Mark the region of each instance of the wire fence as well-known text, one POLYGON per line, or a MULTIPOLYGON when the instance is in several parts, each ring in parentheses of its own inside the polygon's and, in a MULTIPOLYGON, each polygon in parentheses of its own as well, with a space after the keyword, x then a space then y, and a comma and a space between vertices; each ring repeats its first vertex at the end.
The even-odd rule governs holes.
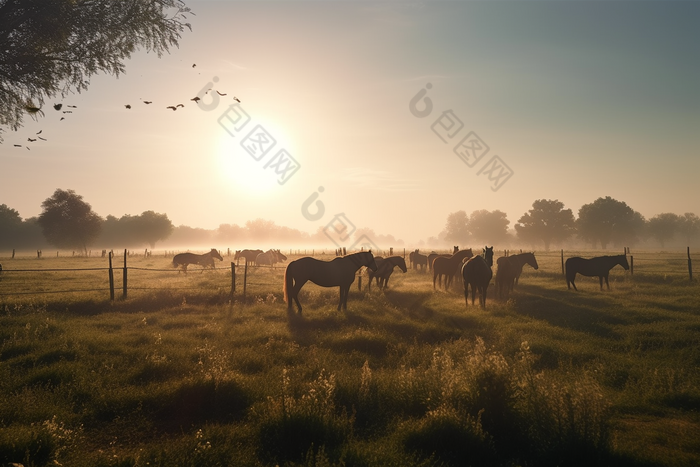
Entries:
MULTIPOLYGON (((190 268, 187 274, 167 263, 169 267, 159 267, 150 255, 139 257, 130 256, 125 252, 122 266, 113 264, 110 254, 108 267, 38 267, 14 268, 16 260, 5 261, 4 269, 0 267, 0 300, 5 301, 29 296, 55 295, 59 294, 89 296, 95 298, 124 299, 161 290, 191 292, 215 291, 231 300, 246 300, 251 297, 265 297, 282 292, 286 264, 275 266, 257 266, 251 263, 236 264, 231 262, 225 267, 205 268, 190 268)), ((674 251, 670 252, 634 251, 625 248, 631 270, 623 272, 633 278, 656 277, 693 281, 692 260, 700 261, 697 255, 691 255, 689 247, 686 252, 674 251)), ((564 275, 564 260, 573 256, 591 257, 614 252, 560 250, 535 253, 539 265, 538 274, 564 275)), ((300 256, 318 251, 320 257, 334 257, 334 252, 328 253, 323 250, 290 250, 290 261, 300 256)), ((517 254, 519 250, 495 250, 495 257, 517 254)), ((402 248, 396 252, 404 257, 410 269, 409 251, 402 248)), ((104 262, 103 258, 91 257, 89 263, 104 262)), ((53 258, 47 263, 38 263, 42 266, 61 259, 53 258)), ((358 287, 362 288, 362 276, 359 274, 358 287)), ((34 266, 44 258, 30 262, 34 266)), ((525 268, 525 273, 536 273, 525 268)), ((437 253, 451 253, 450 250, 437 253)))

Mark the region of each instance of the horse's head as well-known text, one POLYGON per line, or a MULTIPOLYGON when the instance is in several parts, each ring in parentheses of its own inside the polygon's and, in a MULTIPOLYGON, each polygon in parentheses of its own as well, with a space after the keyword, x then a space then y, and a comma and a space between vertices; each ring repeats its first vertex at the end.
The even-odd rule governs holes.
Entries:
POLYGON ((406 273, 407 271, 407 266, 403 257, 399 257, 398 264, 399 268, 401 269, 403 273, 406 273))
POLYGON ((625 270, 629 270, 629 266, 626 255, 620 255, 619 258, 620 258, 618 264, 620 264, 625 270))
POLYGON ((216 249, 212 248, 210 253, 210 257, 220 259, 218 260, 223 261, 223 258, 216 249))
POLYGON ((377 265, 375 261, 374 256, 371 252, 371 250, 367 251, 369 252, 364 252, 358 253, 361 255, 362 259, 362 265, 367 267, 373 271, 377 271, 377 265))
POLYGON ((234 256, 234 261, 240 259, 238 258, 242 257, 241 255, 241 250, 236 250, 234 256))
POLYGON ((279 249, 276 250, 273 250, 273 251, 277 258, 279 262, 285 261, 287 260, 287 256, 283 255, 279 249))
POLYGON ((526 259, 528 264, 536 270, 538 269, 538 264, 536 259, 534 253, 527 253, 526 259))
POLYGON ((493 265, 493 247, 484 246, 486 247, 483 250, 483 256, 489 266, 492 267, 493 265))

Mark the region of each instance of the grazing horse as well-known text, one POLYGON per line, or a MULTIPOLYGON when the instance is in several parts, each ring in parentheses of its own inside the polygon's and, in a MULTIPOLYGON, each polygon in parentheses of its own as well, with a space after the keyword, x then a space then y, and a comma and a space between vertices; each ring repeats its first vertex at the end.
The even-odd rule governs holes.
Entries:
POLYGON ((630 269, 627 260, 626 255, 615 255, 613 256, 604 256, 587 259, 579 257, 572 257, 567 259, 565 264, 567 287, 569 290, 572 286, 577 290, 575 283, 576 273, 590 277, 598 276, 600 284, 600 290, 603 290, 603 278, 609 291, 610 289, 608 281, 609 271, 616 265, 620 265, 626 270, 630 269))
POLYGON ((519 276, 521 275, 523 266, 527 264, 537 270, 538 266, 534 253, 523 253, 505 257, 501 257, 497 259, 498 268, 496 273, 495 282, 497 297, 506 297, 513 289, 515 284, 517 284, 519 276))
POLYGON ((338 307, 338 311, 342 308, 347 310, 347 302, 350 285, 354 282, 356 271, 364 265, 375 272, 377 268, 374 257, 370 251, 351 254, 343 257, 337 257, 330 261, 323 261, 310 257, 304 257, 290 262, 285 271, 284 284, 284 294, 288 307, 288 311, 292 311, 293 307, 292 299, 296 302, 299 314, 301 314, 302 308, 298 298, 299 291, 308 280, 322 287, 340 286, 340 297, 338 307))
POLYGON ((238 262, 238 258, 244 258, 247 263, 251 263, 255 265, 256 257, 264 251, 259 249, 253 250, 245 249, 243 250, 236 250, 234 257, 234 261, 238 262))
POLYGON ((426 255, 420 254, 418 250, 414 250, 416 251, 409 253, 409 259, 413 269, 417 269, 420 265, 421 271, 424 271, 428 264, 428 256, 426 255))
POLYGON ((187 273, 187 266, 190 264, 197 264, 202 266, 202 272, 208 267, 215 268, 214 258, 223 261, 223 258, 216 249, 212 248, 210 252, 201 255, 187 252, 188 253, 181 253, 174 256, 172 264, 175 267, 181 266, 181 270, 187 273))
POLYGON ((481 308, 485 308, 486 299, 488 286, 493 275, 491 268, 493 264, 493 247, 486 247, 483 251, 482 255, 476 256, 470 259, 463 264, 461 273, 463 278, 464 286, 464 293, 466 306, 468 307, 468 288, 470 284, 472 288, 472 306, 474 305, 476 292, 478 289, 480 296, 479 300, 481 308))
POLYGON ((275 250, 270 249, 267 252, 258 254, 256 257, 255 262, 258 265, 267 265, 274 266, 275 263, 279 262, 283 262, 287 260, 287 257, 281 253, 279 249, 275 250))
POLYGON ((443 274, 445 277, 445 290, 448 289, 454 276, 459 270, 460 266, 462 265, 463 259, 472 257, 473 255, 471 247, 470 249, 458 251, 449 257, 441 256, 436 257, 432 265, 434 279, 433 279, 434 291, 435 289, 436 279, 438 279, 438 285, 441 285, 443 274))
POLYGON ((388 281, 396 266, 397 266, 401 269, 403 273, 407 273, 407 267, 404 258, 400 256, 390 256, 392 257, 385 258, 375 257, 375 261, 377 266, 377 271, 368 270, 369 281, 368 284, 368 291, 371 291, 371 283, 373 279, 376 279, 377 285, 380 289, 386 289, 388 281))

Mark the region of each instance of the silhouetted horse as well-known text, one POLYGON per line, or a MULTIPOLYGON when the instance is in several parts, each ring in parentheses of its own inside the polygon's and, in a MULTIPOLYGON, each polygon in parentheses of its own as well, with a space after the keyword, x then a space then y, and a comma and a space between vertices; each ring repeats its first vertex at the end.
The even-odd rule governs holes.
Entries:
POLYGON ((428 264, 428 256, 426 255, 420 254, 418 250, 414 250, 416 251, 409 253, 409 261, 414 269, 417 269, 419 265, 422 271, 424 271, 428 264))
POLYGON ((255 264, 257 256, 263 252, 263 250, 257 249, 255 250, 246 249, 242 250, 236 250, 234 257, 234 261, 238 262, 238 259, 243 258, 247 261, 245 262, 255 264))
POLYGON ((267 265, 274 266, 275 263, 279 262, 283 262, 287 260, 287 257, 281 253, 279 249, 275 250, 270 249, 267 252, 258 254, 256 257, 255 262, 258 265, 267 265))
POLYGON ((435 252, 432 252, 432 253, 428 255, 428 260, 427 267, 428 265, 428 270, 432 270, 433 266, 434 260, 439 257, 450 257, 453 255, 449 254, 439 254, 435 252))
POLYGON ((201 255, 192 253, 181 253, 174 256, 172 264, 174 268, 180 266, 182 271, 187 272, 187 266, 190 264, 197 264, 203 266, 202 272, 208 267, 215 268, 214 258, 223 261, 223 257, 219 254, 217 250, 212 248, 210 252, 201 255))
POLYGON ((520 276, 524 265, 527 264, 537 270, 538 266, 534 253, 523 253, 505 257, 501 257, 497 259, 497 270, 495 279, 496 293, 499 298, 504 298, 512 291, 520 276))
POLYGON ((493 264, 493 247, 486 247, 483 251, 482 255, 476 256, 470 259, 463 264, 461 273, 463 278, 464 286, 464 293, 466 306, 468 307, 468 289, 471 284, 472 290, 472 305, 474 305, 476 292, 478 289, 480 296, 479 300, 481 308, 485 308, 486 299, 488 286, 493 275, 491 268, 493 264))
POLYGON ((609 271, 616 265, 620 265, 626 270, 630 269, 627 260, 626 255, 616 255, 614 256, 604 256, 587 259, 579 257, 572 257, 567 259, 565 264, 567 287, 569 289, 573 286, 576 291, 575 281, 576 274, 591 277, 598 276, 600 284, 600 290, 603 290, 603 278, 609 291, 610 289, 608 281, 609 271))
POLYGON ((371 291, 371 283, 373 278, 376 279, 377 286, 381 289, 385 289, 387 287, 388 281, 396 266, 397 266, 401 269, 403 273, 407 273, 407 267, 404 258, 400 256, 392 256, 387 258, 375 257, 375 262, 377 266, 377 271, 368 270, 369 281, 368 284, 368 291, 371 291))
POLYGON ((338 257, 330 261, 323 261, 310 257, 304 257, 290 262, 285 271, 284 284, 284 294, 288 307, 288 311, 292 311, 293 307, 292 300, 296 302, 300 315, 302 310, 298 297, 299 292, 305 283, 309 280, 322 287, 340 286, 340 297, 338 307, 338 311, 342 308, 347 310, 347 302, 350 285, 354 282, 356 271, 363 266, 375 271, 378 269, 371 251, 351 254, 343 257, 338 257))
POLYGON ((464 258, 471 258, 473 255, 471 247, 470 249, 458 251, 449 257, 440 256, 436 257, 432 264, 433 274, 433 279, 434 291, 435 289, 436 279, 438 279, 438 285, 441 285, 443 274, 445 277, 445 290, 448 289, 455 274, 457 274, 464 258))

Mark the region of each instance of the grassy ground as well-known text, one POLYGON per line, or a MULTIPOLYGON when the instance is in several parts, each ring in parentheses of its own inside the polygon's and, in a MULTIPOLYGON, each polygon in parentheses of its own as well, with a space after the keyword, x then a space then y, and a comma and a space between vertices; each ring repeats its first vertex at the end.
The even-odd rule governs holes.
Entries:
POLYGON ((115 270, 116 301, 110 303, 107 270, 16 272, 10 269, 103 268, 106 258, 3 259, 0 293, 50 291, 41 295, 0 295, 0 464, 95 466, 338 465, 476 465, 521 466, 590 465, 687 466, 700 465, 700 288, 669 263, 650 254, 636 263, 634 277, 618 267, 611 272, 611 291, 600 291, 596 279, 578 278, 579 292, 566 290, 558 255, 538 256, 540 270, 525 269, 520 285, 508 300, 489 299, 486 310, 466 305, 459 285, 448 291, 433 291, 431 275, 411 270, 393 275, 387 291, 351 289, 348 312, 336 312, 338 290, 306 285, 301 293, 304 315, 288 314, 280 292, 283 269, 251 269, 244 301, 239 270, 234 301, 230 302, 231 269, 180 274, 168 270, 168 258, 128 258, 130 270, 128 299, 121 299, 122 270, 115 270))

